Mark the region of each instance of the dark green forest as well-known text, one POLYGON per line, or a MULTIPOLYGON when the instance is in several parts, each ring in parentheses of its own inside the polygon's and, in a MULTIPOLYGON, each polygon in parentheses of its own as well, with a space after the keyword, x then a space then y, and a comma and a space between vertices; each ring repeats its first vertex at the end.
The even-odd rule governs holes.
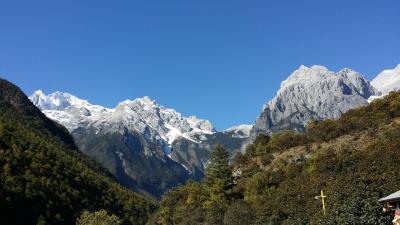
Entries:
POLYGON ((29 100, 18 87, 4 80, 0 80, 0 223, 9 225, 18 224, 24 225, 35 224, 75 224, 76 219, 85 211, 93 211, 104 210, 119 217, 124 224, 145 224, 149 216, 156 208, 156 203, 141 197, 118 184, 115 179, 101 166, 78 151, 71 137, 65 128, 55 123, 42 114, 29 100))
POLYGON ((382 212, 382 207, 376 202, 379 198, 398 190, 400 186, 397 181, 400 174, 398 167, 400 163, 400 93, 393 93, 384 98, 374 101, 370 105, 349 111, 337 120, 313 121, 308 124, 306 132, 282 131, 271 136, 259 135, 253 144, 248 146, 245 153, 237 155, 233 164, 228 163, 226 151, 218 146, 214 151, 206 172, 206 178, 201 182, 191 182, 170 191, 162 198, 159 209, 148 223, 153 225, 222 224, 230 225, 257 224, 275 225, 280 224, 317 224, 332 225, 361 224, 366 225, 391 224, 391 212, 382 212), (323 214, 321 200, 315 198, 322 189, 326 195, 326 215, 323 214))

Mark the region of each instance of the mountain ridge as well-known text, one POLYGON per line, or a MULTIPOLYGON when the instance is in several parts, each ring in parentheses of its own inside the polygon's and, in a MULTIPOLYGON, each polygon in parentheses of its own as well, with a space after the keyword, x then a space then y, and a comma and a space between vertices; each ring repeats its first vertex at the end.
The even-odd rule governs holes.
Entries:
POLYGON ((337 72, 330 71, 325 66, 315 66, 307 67, 303 65, 289 75, 286 80, 282 81, 280 88, 277 92, 276 96, 263 107, 261 114, 257 119, 250 135, 252 141, 260 133, 270 134, 270 133, 285 129, 304 130, 306 123, 312 120, 333 119, 337 118, 343 113, 353 108, 368 104, 367 98, 378 93, 361 74, 351 69, 345 68, 337 72))
MULTIPOLYGON (((90 104, 87 100, 81 99, 71 94, 58 91, 50 94, 46 95, 40 90, 33 93, 30 97, 31 101, 43 111, 51 118, 61 122, 72 132, 77 128, 77 124, 70 124, 61 117, 69 115, 75 116, 81 116, 83 120, 75 122, 83 122, 92 123, 96 120, 120 120, 129 123, 128 125, 140 132, 145 133, 145 127, 154 128, 153 130, 161 131, 159 135, 166 143, 170 144, 179 136, 190 139, 191 133, 200 133, 211 134, 217 131, 208 120, 199 119, 195 116, 185 117, 180 113, 175 110, 161 106, 158 103, 147 96, 130 100, 125 100, 117 104, 116 108, 107 108, 102 106, 90 104), (149 117, 145 118, 141 116, 146 113, 149 117), (157 127, 156 122, 164 123, 157 127), (80 111, 73 111, 74 108, 80 111), (168 130, 171 132, 164 132, 168 130)), ((67 119, 73 120, 75 118, 71 117, 67 119)))

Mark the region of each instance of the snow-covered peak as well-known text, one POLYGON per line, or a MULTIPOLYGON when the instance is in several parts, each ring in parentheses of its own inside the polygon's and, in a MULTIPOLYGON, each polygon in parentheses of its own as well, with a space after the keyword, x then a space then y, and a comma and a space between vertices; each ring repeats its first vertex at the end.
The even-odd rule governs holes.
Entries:
POLYGON ((150 97, 146 96, 145 96, 141 98, 137 98, 132 101, 133 102, 140 105, 145 109, 151 109, 158 108, 160 107, 156 101, 151 99, 150 97))
POLYGON ((129 111, 133 111, 139 113, 143 112, 150 113, 155 113, 160 110, 161 106, 158 105, 156 101, 152 100, 150 97, 146 96, 142 98, 138 98, 131 100, 126 100, 124 101, 119 103, 115 109, 124 111, 128 112, 129 111))
POLYGON ((193 129, 200 130, 204 132, 202 133, 206 133, 210 134, 216 132, 216 131, 214 127, 209 120, 199 119, 195 116, 190 116, 187 120, 193 129))
POLYGON ((144 108, 149 108, 149 109, 157 107, 159 107, 159 106, 156 101, 151 99, 150 97, 146 96, 145 96, 141 98, 137 98, 132 100, 128 99, 119 103, 118 105, 138 105, 144 108))
POLYGON ((232 137, 245 138, 246 138, 250 136, 250 132, 253 127, 253 125, 243 124, 235 126, 234 126, 227 129, 222 132, 229 133, 233 133, 232 137))
POLYGON ((35 105, 39 108, 50 118, 64 125, 71 132, 84 124, 86 125, 91 123, 92 121, 97 120, 103 116, 113 110, 98 105, 94 105, 90 103, 86 100, 81 99, 71 94, 57 91, 53 93, 47 95, 41 90, 36 90, 29 98, 33 103, 35 105))
POLYGON ((46 95, 40 89, 32 94, 30 98, 33 103, 37 106, 50 118, 57 121, 62 124, 71 132, 78 128, 84 128, 91 127, 97 130, 97 132, 124 132, 125 129, 136 131, 143 134, 145 138, 157 140, 161 139, 170 145, 178 138, 182 137, 194 141, 199 134, 211 134, 216 132, 212 124, 207 120, 199 119, 194 116, 185 117, 180 113, 175 110, 161 106, 154 100, 147 96, 121 102, 113 109, 109 109, 101 106, 90 104, 88 101, 80 99, 68 93, 56 92, 46 95))
POLYGON ((320 70, 327 70, 325 71, 329 70, 324 66, 320 65, 313 65, 309 67, 308 67, 304 65, 300 65, 300 67, 292 73, 303 71, 310 71, 315 70, 313 71, 320 70))
POLYGON ((381 96, 387 95, 390 91, 393 91, 400 90, 400 63, 396 68, 392 69, 385 70, 383 71, 374 78, 371 82, 371 83, 377 90, 381 92, 381 96))
POLYGON ((82 107, 90 105, 87 100, 83 100, 76 97, 68 93, 59 92, 59 91, 53 93, 48 95, 45 95, 42 90, 37 90, 30 96, 30 100, 38 107, 42 110, 63 110, 68 107, 71 106, 82 107))

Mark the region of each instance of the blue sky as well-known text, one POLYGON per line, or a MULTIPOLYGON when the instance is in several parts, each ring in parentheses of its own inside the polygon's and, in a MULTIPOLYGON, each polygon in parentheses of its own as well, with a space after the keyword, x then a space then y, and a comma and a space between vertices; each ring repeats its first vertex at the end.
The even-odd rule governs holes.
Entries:
POLYGON ((68 92, 97 104, 113 107, 120 101, 148 95, 164 106, 174 108, 186 115, 194 115, 211 120, 219 130, 241 123, 253 123, 260 112, 263 104, 273 97, 278 89, 281 81, 302 64, 306 65, 321 64, 335 71, 347 66, 363 73, 369 80, 383 69, 391 68, 400 63, 400 0, 363 1, 352 0, 292 0, 246 1, 226 0, 138 1, 53 1, 6 1, 0 0, 0 75, 18 85, 28 94, 39 88, 48 93, 58 90, 68 92))

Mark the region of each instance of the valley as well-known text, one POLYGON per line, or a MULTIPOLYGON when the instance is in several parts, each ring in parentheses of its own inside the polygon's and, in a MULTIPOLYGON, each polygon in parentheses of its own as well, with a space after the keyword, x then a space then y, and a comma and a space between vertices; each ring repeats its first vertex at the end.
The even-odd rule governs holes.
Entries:
MULTIPOLYGON (((210 152, 219 144, 229 151, 232 158, 239 152, 244 152, 246 146, 256 139, 258 134, 270 134, 286 130, 304 131, 307 123, 311 121, 321 121, 327 119, 336 119, 348 110, 367 105, 369 100, 388 94, 388 90, 397 90, 400 86, 400 82, 394 78, 382 85, 373 86, 359 73, 350 69, 343 69, 337 73, 333 72, 322 66, 301 66, 283 81, 275 97, 265 105, 260 115, 255 121, 255 125, 241 125, 222 131, 216 131, 211 122, 194 116, 185 117, 174 109, 166 108, 150 98, 146 97, 123 101, 112 109, 92 104, 69 93, 55 92, 47 95, 39 90, 33 93, 30 97, 31 101, 47 116, 66 127, 72 135, 80 150, 95 159, 113 173, 122 184, 146 196, 159 199, 165 191, 182 184, 191 179, 199 181, 203 178, 210 152)), ((399 76, 400 66, 392 70, 385 70, 371 83, 380 84, 381 76, 392 77, 399 76)))

